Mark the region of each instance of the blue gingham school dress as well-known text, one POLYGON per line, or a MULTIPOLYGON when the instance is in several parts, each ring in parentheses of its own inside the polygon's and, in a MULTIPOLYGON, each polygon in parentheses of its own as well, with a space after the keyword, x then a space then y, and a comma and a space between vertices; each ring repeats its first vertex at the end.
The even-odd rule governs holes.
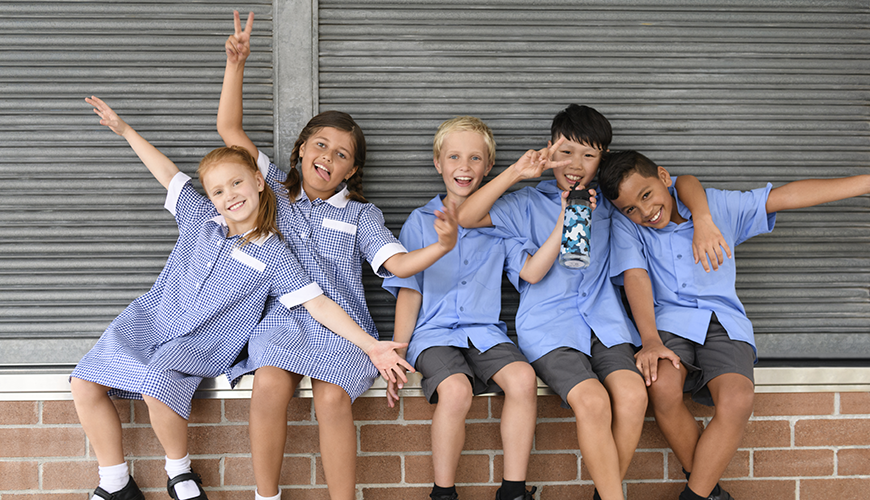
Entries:
POLYGON ((109 395, 132 399, 141 399, 144 394, 158 399, 184 418, 189 418, 191 400, 202 378, 219 376, 228 369, 241 351, 261 317, 268 297, 276 297, 274 304, 282 309, 293 308, 323 293, 318 285, 312 282, 286 247, 274 234, 238 248, 239 236, 227 238, 225 223, 210 201, 195 190, 186 175, 179 172, 170 184, 165 207, 174 214, 179 228, 179 236, 163 270, 150 290, 132 302, 112 323, 72 372, 72 376, 110 387, 109 395))
MULTIPOLYGON (((382 212, 372 204, 348 200, 346 187, 326 201, 318 198, 311 202, 303 192, 293 204, 283 195, 287 191, 280 183, 286 176, 260 152, 258 163, 267 183, 278 193, 278 225, 288 244, 309 276, 358 324, 375 339, 379 335, 366 303, 361 276, 363 259, 367 260, 380 277, 392 276, 381 266, 390 256, 407 251, 385 226, 382 212)), ((248 349, 249 358, 230 370, 229 377, 233 384, 243 375, 263 366, 271 366, 341 386, 353 401, 370 387, 379 374, 367 355, 357 346, 318 323, 304 310, 292 315, 271 302, 263 320, 251 336, 248 349)))

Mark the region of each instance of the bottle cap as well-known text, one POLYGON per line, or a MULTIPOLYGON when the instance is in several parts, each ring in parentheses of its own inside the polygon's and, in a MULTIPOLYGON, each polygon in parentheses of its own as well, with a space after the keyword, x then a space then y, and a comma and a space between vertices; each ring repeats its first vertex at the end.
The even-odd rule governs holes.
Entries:
POLYGON ((588 189, 577 190, 575 189, 579 182, 572 186, 567 198, 567 204, 575 203, 579 200, 589 202, 590 196, 588 189))

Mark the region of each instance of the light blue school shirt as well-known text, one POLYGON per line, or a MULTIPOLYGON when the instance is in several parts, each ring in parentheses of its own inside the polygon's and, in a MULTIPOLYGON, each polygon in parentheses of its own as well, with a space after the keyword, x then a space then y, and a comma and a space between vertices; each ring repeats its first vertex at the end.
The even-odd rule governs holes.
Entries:
MULTIPOLYGON (((608 264, 611 204, 602 198, 592 216, 591 265, 583 270, 569 269, 555 262, 543 279, 534 285, 519 279, 515 284, 520 294, 520 303, 516 318, 516 326, 520 349, 531 362, 560 347, 569 347, 590 355, 591 336, 592 330, 606 347, 626 343, 640 344, 640 337, 627 317, 617 290, 609 279, 608 264)), ((493 234, 510 237, 527 239, 539 248, 551 234, 561 212, 561 191, 554 179, 504 195, 495 202, 489 213, 494 227, 493 234)))
MULTIPOLYGON (((510 342, 505 323, 499 320, 500 311, 502 274, 503 268, 514 285, 519 279, 519 273, 528 256, 538 249, 523 239, 504 239, 478 230, 459 227, 457 242, 453 249, 427 269, 409 278, 386 278, 382 286, 396 296, 401 288, 410 288, 422 294, 422 302, 415 329, 410 341, 406 357, 412 367, 421 351, 434 346, 450 346, 468 348, 469 341, 479 350, 483 352, 498 344, 510 342)), ((434 211, 442 209, 443 203, 440 195, 411 213, 402 228, 399 240, 410 252, 438 241, 438 236, 433 226, 435 221, 434 211)))
MULTIPOLYGON (((679 225, 672 222, 662 229, 643 227, 632 222, 621 213, 613 219, 611 275, 619 280, 627 269, 639 268, 648 271, 652 284, 657 328, 674 334, 700 344, 704 344, 713 311, 732 340, 745 341, 755 347, 753 328, 736 293, 736 260, 726 258, 717 271, 705 272, 701 264, 694 264, 692 245, 694 227, 690 212, 680 200, 675 189, 671 187, 669 191, 675 198, 680 215, 689 220, 679 225)), ((766 213, 766 205, 772 184, 747 192, 706 189, 708 205, 714 222, 731 249, 754 236, 772 231, 776 215, 766 213)))

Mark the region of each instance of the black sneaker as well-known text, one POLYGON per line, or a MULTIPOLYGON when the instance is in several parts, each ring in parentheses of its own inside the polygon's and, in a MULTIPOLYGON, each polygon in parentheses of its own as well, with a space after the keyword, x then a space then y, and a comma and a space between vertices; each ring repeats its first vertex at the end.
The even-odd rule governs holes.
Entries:
POLYGON ((533 500, 533 496, 537 489, 534 485, 531 490, 526 492, 520 496, 513 498, 514 499, 501 498, 501 489, 499 488, 496 493, 496 500, 533 500))
POLYGON ((145 498, 132 477, 131 475, 126 486, 118 491, 110 494, 98 486, 95 490, 92 498, 98 497, 107 500, 145 500, 145 498))
POLYGON ((714 489, 711 493, 707 498, 707 500, 735 500, 728 492, 721 488, 718 482, 714 489))
POLYGON ((458 500, 458 494, 454 492, 455 493, 453 493, 449 495, 438 495, 430 494, 430 499, 433 500, 458 500))

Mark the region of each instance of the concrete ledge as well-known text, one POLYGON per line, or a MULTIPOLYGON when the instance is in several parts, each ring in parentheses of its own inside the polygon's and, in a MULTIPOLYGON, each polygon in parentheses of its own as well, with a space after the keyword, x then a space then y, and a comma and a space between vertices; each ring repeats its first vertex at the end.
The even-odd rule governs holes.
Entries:
MULTIPOLYGON (((782 367, 755 367, 756 393, 857 392, 870 392, 870 367, 810 367, 804 368, 782 367)), ((36 370, 12 369, 0 370, 0 401, 72 400, 68 380, 70 369, 46 369, 36 370)), ((195 397, 206 399, 237 399, 250 398, 253 376, 245 376, 235 389, 231 389, 226 379, 222 377, 204 380, 195 397)), ((399 393, 404 396, 422 396, 420 374, 409 374, 409 381, 399 393)), ((385 397, 386 383, 379 378, 362 397, 385 397)), ((306 376, 297 389, 296 397, 311 398, 311 382, 306 376)), ((543 396, 554 393, 538 378, 538 394, 543 396)))

